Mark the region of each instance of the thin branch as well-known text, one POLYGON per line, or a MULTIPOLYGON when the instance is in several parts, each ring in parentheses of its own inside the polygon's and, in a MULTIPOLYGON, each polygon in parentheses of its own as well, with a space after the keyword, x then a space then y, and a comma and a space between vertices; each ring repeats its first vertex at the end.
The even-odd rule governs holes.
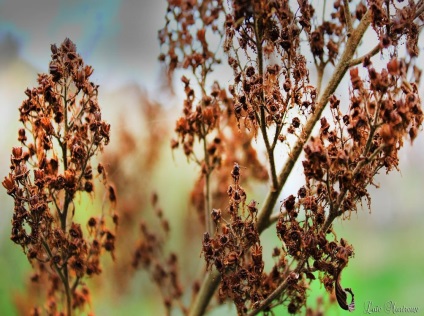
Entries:
POLYGON ((278 124, 276 121, 276 124, 274 136, 273 141, 271 145, 271 149, 274 150, 276 146, 281 129, 282 123, 278 124))
MULTIPOLYGON (((67 101, 69 84, 68 78, 65 78, 64 87, 64 93, 63 97, 64 105, 64 123, 65 131, 64 140, 62 146, 62 154, 64 171, 68 170, 67 144, 67 139, 69 130, 68 119, 68 99, 67 101)), ((61 227, 63 232, 66 233, 67 220, 69 205, 72 200, 72 196, 70 195, 68 190, 65 189, 65 196, 63 208, 59 218, 61 222, 61 227)), ((68 316, 71 316, 72 311, 71 306, 71 296, 69 284, 69 280, 68 267, 66 262, 63 267, 63 276, 62 281, 66 290, 68 316)))
POLYGON ((206 275, 202 284, 200 290, 195 299, 188 315, 191 316, 203 315, 204 314, 208 304, 220 282, 221 279, 219 271, 213 267, 211 271, 206 275))
MULTIPOLYGON (((67 101, 69 82, 67 76, 64 80, 64 92, 63 96, 64 108, 64 127, 65 131, 64 140, 62 146, 62 155, 64 171, 68 170, 67 144, 67 140, 69 128, 68 121, 68 105, 67 101)), ((72 199, 67 189, 65 192, 65 197, 62 212, 60 218, 62 231, 66 233, 66 224, 68 212, 69 204, 72 199)))
POLYGON ((418 8, 415 13, 415 17, 414 19, 418 18, 423 12, 424 14, 424 4, 422 4, 421 7, 418 8))
POLYGON ((368 57, 371 57, 375 55, 379 52, 380 52, 381 47, 380 44, 377 44, 372 50, 362 56, 351 60, 349 64, 349 67, 352 67, 357 65, 363 63, 364 59, 368 57))
POLYGON ((325 16, 326 10, 327 0, 324 0, 323 2, 322 17, 322 22, 326 21, 325 20, 325 16))
POLYGON ((353 29, 353 25, 352 21, 351 14, 349 6, 349 0, 343 0, 344 6, 344 13, 347 27, 348 35, 348 36, 352 33, 353 29))
MULTIPOLYGON (((332 191, 332 185, 330 185, 329 172, 329 168, 327 167, 326 181, 327 193, 329 197, 331 197, 332 191)), ((334 204, 331 198, 329 199, 330 213, 332 213, 334 209, 334 204)))
MULTIPOLYGON (((274 299, 278 298, 285 289, 289 286, 289 282, 291 278, 291 272, 280 285, 264 300, 261 303, 258 308, 257 308, 250 313, 248 313, 248 316, 252 316, 256 315, 269 305, 274 299)), ((293 271, 295 273, 300 273, 303 268, 303 267, 307 260, 303 259, 304 260, 301 260, 293 271)))
POLYGON ((287 213, 287 211, 282 211, 284 212, 274 213, 272 214, 269 219, 269 225, 271 225, 276 222, 277 222, 280 217, 284 217, 287 213))
POLYGON ((71 295, 69 286, 69 282, 67 274, 67 265, 66 261, 64 267, 63 265, 64 270, 63 274, 61 270, 56 263, 52 260, 53 256, 53 255, 48 244, 42 236, 41 240, 42 244, 48 255, 50 260, 53 262, 53 265, 61 280, 64 286, 66 295, 67 306, 67 310, 68 316, 71 316, 72 311, 71 306, 71 295))
POLYGON ((54 194, 53 195, 52 190, 53 189, 49 188, 49 193, 55 206, 59 216, 60 218, 62 215, 62 213, 54 194))
MULTIPOLYGON (((208 232, 212 234, 213 232, 213 224, 211 218, 211 209, 210 188, 210 177, 211 173, 210 172, 209 167, 206 168, 208 168, 207 172, 205 176, 205 208, 204 213, 205 211, 205 230, 208 232)), ((205 145, 206 144, 206 140, 204 140, 205 145)), ((205 159, 207 158, 206 156, 205 159)))
MULTIPOLYGON (((272 185, 272 190, 275 190, 278 186, 277 176, 275 164, 274 153, 274 148, 270 144, 267 130, 267 126, 265 112, 265 105, 261 103, 260 108, 260 124, 261 132, 266 148, 270 166, 270 170, 272 185)), ((258 21, 255 16, 254 24, 254 28, 256 41, 257 55, 257 61, 259 76, 263 79, 263 53, 261 33, 262 31, 260 28, 258 21)), ((261 102, 264 103, 265 101, 264 92, 262 86, 262 98, 261 102)))

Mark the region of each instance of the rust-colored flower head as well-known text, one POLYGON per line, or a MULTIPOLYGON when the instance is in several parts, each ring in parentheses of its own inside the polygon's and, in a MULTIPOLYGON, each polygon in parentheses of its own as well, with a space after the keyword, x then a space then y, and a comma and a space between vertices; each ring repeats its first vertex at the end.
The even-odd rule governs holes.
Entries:
POLYGON ((52 59, 49 65, 49 74, 38 74, 38 87, 25 90, 26 98, 19 109, 21 123, 25 126, 18 131, 18 140, 23 147, 12 147, 11 164, 11 171, 2 183, 8 192, 15 200, 11 239, 22 247, 32 265, 37 271, 38 278, 46 282, 48 300, 47 313, 58 314, 60 309, 69 316, 75 308, 84 308, 84 304, 89 301, 88 291, 84 300, 80 300, 79 289, 86 273, 100 273, 99 258, 101 251, 95 250, 98 243, 107 251, 113 251, 112 233, 107 229, 102 214, 94 223, 90 223, 90 236, 84 236, 81 224, 73 221, 77 206, 76 196, 85 192, 92 192, 94 188, 91 163, 93 159, 109 141, 110 125, 101 120, 100 109, 97 100, 98 88, 90 79, 93 69, 85 65, 83 60, 76 50, 76 46, 68 37, 59 47, 51 45, 52 59))

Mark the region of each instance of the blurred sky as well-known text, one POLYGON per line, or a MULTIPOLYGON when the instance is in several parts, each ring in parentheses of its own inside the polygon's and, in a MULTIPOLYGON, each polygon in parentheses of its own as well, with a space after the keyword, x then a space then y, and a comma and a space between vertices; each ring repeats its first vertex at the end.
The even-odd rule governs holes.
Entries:
POLYGON ((55 43, 60 44, 66 36, 70 38, 77 44, 78 51, 87 63, 93 65, 96 70, 93 78, 102 85, 113 87, 134 81, 150 89, 157 84, 159 71, 157 56, 159 52, 159 45, 157 39, 157 32, 164 24, 164 15, 166 8, 165 0, 151 0, 144 1, 134 0, 71 0, 0 0, 0 57, 2 61, 1 65, 16 53, 42 71, 46 71, 50 55, 50 44, 55 43))

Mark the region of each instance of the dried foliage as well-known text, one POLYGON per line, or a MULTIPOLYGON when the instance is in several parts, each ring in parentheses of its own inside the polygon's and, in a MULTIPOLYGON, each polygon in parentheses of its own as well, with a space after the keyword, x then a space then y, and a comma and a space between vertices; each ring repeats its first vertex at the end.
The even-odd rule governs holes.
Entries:
POLYGON ((96 172, 92 167, 93 159, 109 141, 110 125, 101 119, 101 110, 97 101, 98 86, 88 80, 93 72, 92 66, 86 66, 77 52, 75 44, 68 38, 59 47, 51 45, 52 57, 48 74, 39 74, 38 79, 38 87, 24 91, 27 96, 20 108, 20 120, 24 127, 19 130, 18 139, 23 146, 12 148, 10 172, 2 183, 8 193, 14 200, 11 240, 21 246, 34 270, 31 282, 43 285, 39 287, 44 291, 45 302, 35 301, 34 305, 22 306, 22 312, 37 315, 46 313, 50 315, 66 314, 70 316, 73 310, 86 310, 86 305, 90 303, 90 292, 84 281, 85 277, 101 273, 100 256, 104 251, 114 254, 115 236, 114 230, 108 227, 107 222, 116 221, 116 216, 108 219, 109 211, 103 208, 94 213, 87 223, 78 223, 75 218, 79 205, 77 201, 83 193, 93 196, 95 188, 94 179, 97 172, 101 184, 106 185, 112 209, 116 201, 116 194, 113 187, 107 181, 106 171, 102 165, 98 164, 96 172))
MULTIPOLYGON (((89 290, 83 281, 85 276, 101 273, 99 254, 108 250, 116 260, 113 280, 123 292, 137 269, 145 270, 160 291, 167 314, 178 308, 184 315, 203 315, 213 300, 215 306, 231 300, 239 315, 272 314, 275 307, 283 305, 290 314, 323 315, 326 309, 320 297, 315 311, 306 305, 311 282, 320 282, 334 302, 347 312, 355 309, 354 290, 343 287, 342 275, 355 253, 353 245, 335 233, 334 220, 349 220, 360 204, 371 208, 370 186, 379 172, 397 170, 400 150, 406 140, 413 142, 422 126, 423 114, 419 92, 421 69, 417 66, 418 41, 423 21, 424 1, 334 0, 331 12, 325 13, 325 2, 257 0, 168 0, 165 27, 158 32, 163 53, 158 58, 165 64, 170 84, 177 70, 182 75, 179 84, 184 92, 182 114, 177 120, 171 146, 173 150, 180 148, 188 161, 197 165, 199 173, 190 196, 195 215, 183 219, 190 244, 182 251, 167 248, 172 224, 158 202, 170 191, 156 191, 133 170, 134 158, 145 180, 152 177, 160 156, 160 145, 166 132, 164 125, 152 126, 153 122, 166 116, 160 106, 143 97, 141 103, 149 134, 142 140, 129 129, 122 129, 118 150, 108 154, 114 186, 108 184, 104 167, 97 168, 111 203, 109 221, 105 210, 82 225, 75 221, 76 198, 83 192, 94 195, 92 159, 109 141, 109 125, 102 120, 97 102, 98 87, 88 81, 93 69, 85 65, 68 38, 59 48, 53 46, 49 75, 39 75, 39 87, 26 91, 28 98, 20 107, 21 120, 25 127, 19 131, 19 140, 25 148, 13 147, 10 173, 2 183, 15 202, 11 239, 23 248, 36 272, 32 279, 48 291, 45 308, 49 314, 68 314, 90 302, 89 290), (205 262, 203 282, 184 278, 184 265, 200 253, 205 262), (297 161, 303 169, 304 184, 295 191, 279 197, 297 161), (261 233, 267 229, 274 230, 277 242, 270 261, 264 258, 261 233), (376 35, 376 43, 365 55, 357 56, 365 33, 370 25, 376 35), (219 79, 213 71, 225 60, 232 73, 231 82, 219 79), (265 198, 249 192, 259 183, 268 188, 265 198), (106 222, 119 223, 115 208, 121 213, 118 229, 111 231, 106 222), (277 157, 287 157, 280 171, 277 165, 277 157), (116 206, 116 189, 125 199, 116 206), (350 79, 347 86, 341 83, 346 74, 350 79), (373 59, 379 52, 384 62, 373 59), (192 242, 197 242, 198 250, 192 250, 192 242), (329 115, 323 115, 327 105, 329 115)), ((35 307, 32 314, 41 314, 41 308, 35 307)))
POLYGON ((173 1, 169 0, 165 26, 158 34, 164 52, 160 58, 167 66, 170 79, 177 69, 185 70, 182 78, 185 94, 183 114, 176 124, 177 137, 170 146, 174 149, 181 145, 186 156, 200 165, 201 175, 193 191, 193 202, 204 213, 200 218, 206 231, 203 237, 202 250, 208 272, 189 313, 194 316, 204 313, 217 287, 220 302, 232 299, 240 315, 254 315, 283 303, 291 314, 300 313, 306 302, 308 284, 317 278, 329 293, 334 293, 340 308, 351 311, 355 309, 353 290, 341 286, 341 274, 354 254, 353 246, 335 234, 332 224, 336 218, 347 220, 363 200, 370 207, 371 199, 368 189, 377 173, 397 169, 399 151, 406 138, 413 142, 422 124, 423 116, 418 88, 421 71, 415 63, 424 3, 411 1, 406 5, 400 1, 333 1, 333 12, 324 14, 326 1, 316 7, 309 1, 192 1, 173 1), (280 206, 280 212, 272 214, 281 191, 303 150, 305 157, 302 163, 306 183, 297 192, 285 197, 280 206), (281 245, 274 250, 275 266, 264 270, 260 233, 274 224, 281 245), (262 204, 252 200, 248 203, 240 178, 241 173, 246 187, 254 178, 265 181, 269 178, 269 192, 262 204), (367 54, 354 59, 363 35, 370 24, 379 39, 367 54), (226 86, 224 82, 214 81, 213 70, 225 58, 233 73, 233 82, 226 86), (351 82, 345 98, 339 99, 334 93, 349 70, 351 82), (263 144, 268 159, 267 174, 255 150, 257 140, 263 144), (380 70, 374 67, 372 57, 379 53, 389 56, 386 67, 380 70), (277 173, 276 156, 288 147, 286 164, 277 173), (324 79, 324 70, 335 67, 327 83, 324 79), (400 58, 398 52, 406 41, 406 58, 400 58), (317 121, 321 123, 318 134, 310 136, 317 121), (225 175, 232 177, 232 184, 226 189, 225 175), (321 116, 328 103, 331 117, 321 116), (310 74, 316 72, 316 82, 311 82, 310 74), (240 149, 241 156, 233 155, 240 149), (195 149, 198 140, 201 148, 195 149))
POLYGON ((118 258, 111 269, 109 279, 120 290, 116 291, 121 295, 128 292, 129 284, 137 270, 144 270, 159 290, 166 310, 170 311, 175 304, 182 306, 181 297, 183 292, 180 278, 178 258, 176 253, 168 250, 166 242, 170 235, 171 225, 159 204, 159 196, 155 193, 154 181, 155 171, 159 168, 161 157, 169 132, 163 123, 166 113, 159 103, 151 100, 144 91, 137 90, 138 106, 133 109, 132 113, 141 122, 145 123, 145 129, 153 132, 146 134, 141 131, 134 131, 134 126, 128 125, 124 117, 117 136, 118 140, 116 147, 105 152, 104 158, 109 164, 109 176, 120 195, 120 200, 118 204, 120 218, 117 230, 116 257, 118 258), (134 172, 134 166, 137 166, 137 172, 134 172), (123 158, 122 152, 126 152, 123 158))

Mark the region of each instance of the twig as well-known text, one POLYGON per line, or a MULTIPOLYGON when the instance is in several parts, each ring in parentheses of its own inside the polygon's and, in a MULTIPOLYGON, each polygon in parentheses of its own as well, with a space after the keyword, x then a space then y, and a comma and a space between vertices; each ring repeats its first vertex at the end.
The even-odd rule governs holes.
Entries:
MULTIPOLYGON (((260 312, 271 303, 274 299, 278 298, 281 294, 289 285, 290 276, 291 272, 280 285, 264 300, 261 303, 258 308, 257 308, 248 314, 248 316, 252 316, 256 315, 260 312)), ((306 259, 302 259, 293 271, 294 273, 298 273, 303 269, 303 265, 305 264, 307 260, 306 259)))
POLYGON ((351 60, 349 64, 349 67, 352 67, 357 65, 363 63, 364 59, 368 57, 371 57, 375 55, 379 52, 380 52, 381 47, 380 44, 377 44, 372 50, 366 54, 365 54, 362 56, 351 60))
POLYGON ((221 278, 218 270, 213 267, 211 271, 206 275, 202 284, 200 290, 195 299, 193 303, 192 308, 190 308, 189 316, 203 315, 206 309, 208 304, 220 282, 221 278))

